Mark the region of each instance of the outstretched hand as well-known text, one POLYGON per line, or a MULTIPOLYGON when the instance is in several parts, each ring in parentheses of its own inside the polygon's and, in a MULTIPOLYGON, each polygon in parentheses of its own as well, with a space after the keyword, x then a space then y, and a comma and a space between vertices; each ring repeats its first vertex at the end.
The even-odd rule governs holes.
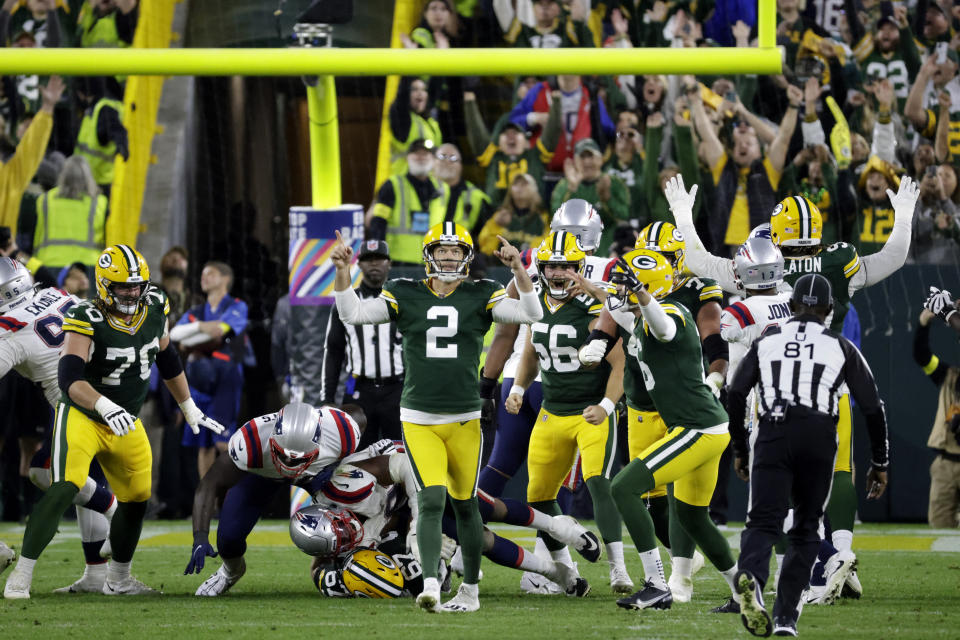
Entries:
POLYGON ((353 255, 353 251, 351 247, 345 243, 339 231, 335 230, 337 240, 330 254, 330 258, 337 269, 349 268, 353 255))
POLYGON ((694 184, 689 192, 685 189, 683 178, 681 173, 668 180, 664 187, 664 193, 674 217, 678 227, 683 223, 688 223, 692 224, 692 214, 698 188, 698 185, 694 184))
POLYGON ((912 221, 916 202, 919 197, 919 188, 916 182, 908 176, 904 176, 901 180, 897 194, 887 188, 886 193, 890 201, 895 213, 895 218, 905 218, 912 221))
POLYGON ((523 266, 519 250, 515 247, 506 239, 500 235, 496 236, 501 243, 501 247, 493 253, 503 264, 513 270, 522 270, 523 266))

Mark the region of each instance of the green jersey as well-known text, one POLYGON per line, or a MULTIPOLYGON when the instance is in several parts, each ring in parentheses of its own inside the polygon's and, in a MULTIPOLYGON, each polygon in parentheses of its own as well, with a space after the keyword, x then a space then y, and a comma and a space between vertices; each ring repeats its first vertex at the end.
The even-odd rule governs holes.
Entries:
POLYGON ((667 342, 661 342, 648 333, 646 322, 638 322, 634 332, 637 340, 641 370, 646 387, 657 411, 668 427, 686 427, 692 429, 708 429, 728 422, 727 414, 704 380, 704 373, 699 332, 691 312, 682 305, 665 300, 660 304, 678 329, 673 339, 667 342))
POLYGON ((388 304, 389 313, 402 335, 402 349, 405 367, 405 379, 400 404, 401 408, 432 414, 462 414, 481 410, 478 383, 478 373, 484 338, 493 320, 492 308, 507 296, 502 285, 491 280, 464 281, 452 292, 441 298, 429 285, 427 280, 401 279, 390 280, 384 285, 381 296, 388 304))
MULTIPOLYGON (((74 332, 91 338, 93 347, 84 369, 84 379, 97 391, 134 416, 138 415, 148 392, 151 368, 160 349, 159 341, 167 333, 167 318, 170 308, 165 294, 160 289, 150 289, 139 311, 128 324, 110 313, 105 313, 90 299, 73 307, 65 314, 62 327, 64 332, 74 332)), ((62 402, 75 408, 97 422, 103 421, 98 412, 80 407, 64 392, 61 397, 62 402)))
POLYGON ((547 302, 546 293, 541 292, 539 298, 544 312, 541 321, 531 324, 530 331, 531 340, 538 357, 541 376, 544 409, 555 415, 564 416, 581 414, 587 406, 598 404, 604 397, 611 366, 604 358, 595 368, 587 369, 582 366, 578 357, 578 348, 586 342, 591 330, 590 323, 602 312, 603 304, 588 296, 581 296, 554 306, 547 302))
POLYGON ((849 308, 850 299, 849 282, 861 267, 861 261, 856 248, 847 243, 839 242, 822 249, 815 256, 796 258, 785 257, 784 272, 784 281, 793 286, 800 277, 808 273, 818 273, 827 278, 831 285, 834 302, 833 318, 830 327, 831 331, 841 332, 844 318, 849 308))

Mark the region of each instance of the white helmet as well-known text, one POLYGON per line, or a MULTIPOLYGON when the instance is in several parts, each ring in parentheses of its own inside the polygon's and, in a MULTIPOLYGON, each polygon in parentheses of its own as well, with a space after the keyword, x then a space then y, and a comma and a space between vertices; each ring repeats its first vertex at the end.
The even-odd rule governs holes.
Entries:
POLYGON ((300 402, 291 402, 281 409, 275 426, 269 440, 271 457, 276 470, 285 478, 293 480, 306 471, 319 455, 321 432, 321 412, 308 404, 300 402))
POLYGON ((296 512, 291 518, 289 527, 291 539, 300 550, 309 555, 327 559, 331 559, 351 551, 359 545, 363 537, 363 524, 347 509, 327 509, 317 505, 310 505, 296 512))
POLYGON ((35 296, 35 286, 32 276, 23 264, 8 257, 0 258, 0 313, 13 309, 23 304, 35 296))
POLYGON ((783 281, 784 271, 784 259, 780 250, 771 239, 757 236, 749 238, 742 244, 733 260, 738 285, 741 289, 756 290, 763 290, 775 288, 783 281))
POLYGON ((585 251, 594 251, 599 244, 604 227, 599 214, 592 204, 582 199, 572 199, 563 203, 555 212, 551 222, 551 232, 565 231, 576 236, 585 251))

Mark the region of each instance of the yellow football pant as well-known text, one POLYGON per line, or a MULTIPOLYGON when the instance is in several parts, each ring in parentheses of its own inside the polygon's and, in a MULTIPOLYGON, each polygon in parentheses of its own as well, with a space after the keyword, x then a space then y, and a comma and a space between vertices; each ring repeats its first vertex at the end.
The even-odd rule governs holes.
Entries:
POLYGON ((476 495, 482 444, 482 435, 479 418, 461 423, 457 422, 435 425, 424 425, 402 422, 404 444, 419 489, 432 486, 444 486, 453 500, 468 500, 476 495))
POLYGON ((526 500, 530 503, 554 500, 575 459, 578 449, 581 455, 584 480, 600 475, 609 478, 616 449, 616 417, 614 412, 600 425, 591 425, 580 414, 569 416, 557 416, 541 408, 530 437, 527 460, 529 477, 526 500))
POLYGON ((693 506, 709 506, 716 485, 720 458, 730 439, 729 433, 709 434, 683 427, 670 428, 665 436, 649 446, 639 456, 653 475, 656 488, 672 483, 674 487, 674 495, 677 500, 693 506))
MULTIPOLYGON (((659 414, 655 411, 641 411, 628 407, 628 452, 631 460, 636 458, 652 444, 664 437, 667 431, 666 425, 659 414)), ((642 495, 643 499, 660 497, 668 495, 666 485, 659 485, 654 489, 642 495)))
POLYGON ((851 472, 852 444, 852 415, 849 394, 845 394, 839 397, 838 404, 839 413, 837 424, 838 446, 834 472, 851 472))

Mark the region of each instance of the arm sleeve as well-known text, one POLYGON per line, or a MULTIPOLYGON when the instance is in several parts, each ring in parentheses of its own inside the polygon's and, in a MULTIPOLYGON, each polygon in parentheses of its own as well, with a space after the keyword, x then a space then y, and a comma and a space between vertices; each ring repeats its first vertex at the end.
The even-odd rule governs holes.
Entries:
POLYGON ((716 280, 724 290, 733 293, 738 293, 732 260, 712 255, 706 251, 699 237, 693 224, 691 215, 688 219, 682 220, 678 217, 678 227, 686 241, 685 259, 688 269, 699 276, 716 280))
POLYGON ((14 367, 22 361, 22 349, 17 345, 15 340, 11 339, 2 339, 0 342, 0 378, 2 378, 14 367))
POLYGON ((395 98, 389 109, 388 115, 391 133, 396 140, 403 141, 407 138, 411 124, 410 105, 410 91, 413 78, 409 76, 404 76, 400 80, 395 98))
POLYGON ((922 368, 925 373, 938 388, 943 382, 949 368, 948 364, 944 362, 937 356, 931 352, 929 345, 929 338, 930 326, 918 325, 917 331, 915 332, 913 344, 913 356, 916 363, 922 368))
POLYGON ((98 140, 101 145, 106 145, 112 141, 116 143, 118 147, 126 147, 128 143, 127 138, 127 132, 120 119, 119 113, 113 107, 105 106, 100 110, 97 122, 97 134, 98 140))
POLYGON ((543 312, 536 291, 524 293, 519 293, 519 299, 505 298, 496 303, 492 310, 493 319, 497 322, 504 323, 518 324, 523 323, 527 324, 541 320, 543 312))
POLYGON ((543 88, 542 83, 533 87, 527 94, 522 101, 517 104, 510 113, 509 117, 509 121, 514 123, 525 129, 528 129, 527 120, 527 115, 533 111, 533 106, 537 96, 543 88))
POLYGON ((757 343, 755 342, 738 366, 733 379, 727 390, 727 409, 729 417, 729 430, 733 447, 738 456, 742 456, 748 452, 747 436, 744 426, 747 398, 759 379, 759 363, 757 343))
POLYGON ((330 312, 325 338, 324 351, 322 366, 321 395, 322 403, 333 405, 340 378, 340 372, 346 350, 346 335, 345 328, 339 316, 337 308, 335 306, 330 312))
POLYGON ((873 133, 873 142, 871 148, 871 154, 879 157, 890 164, 897 164, 896 153, 896 141, 893 120, 882 124, 878 121, 874 124, 873 133))
POLYGON ((225 312, 219 321, 228 325, 230 329, 235 335, 239 335, 243 333, 247 327, 248 323, 248 309, 247 305, 244 301, 237 299, 225 312))
POLYGON ((464 109, 467 137, 474 154, 478 156, 484 152, 490 142, 490 134, 487 129, 477 103, 476 100, 464 101, 464 109))
POLYGON ((909 250, 913 212, 911 211, 909 216, 900 216, 895 214, 895 220, 893 229, 887 241, 879 252, 866 256, 861 256, 861 268, 859 273, 854 275, 850 282, 850 295, 859 288, 876 284, 902 267, 905 262, 909 250), (863 275, 862 279, 857 277, 861 272, 863 275), (859 284, 855 289, 855 283, 859 284))
POLYGON ((647 305, 640 305, 640 310, 643 317, 649 328, 650 333, 660 342, 669 342, 675 337, 677 330, 675 322, 669 317, 664 309, 655 299, 651 299, 647 305))
POLYGON ((872 372, 859 350, 851 343, 841 336, 838 341, 846 357, 844 367, 844 378, 852 396, 866 418, 874 465, 885 466, 888 461, 889 444, 884 406, 879 394, 872 372))
POLYGON ((11 190, 15 189, 18 194, 17 201, 29 184, 44 156, 53 126, 52 116, 42 110, 36 114, 20 142, 17 146, 13 156, 0 170, 9 174, 7 189, 11 190))
POLYGON ((342 291, 335 292, 336 307, 342 321, 347 324, 380 324, 390 321, 389 310, 385 299, 379 298, 360 300, 353 288, 342 291))

